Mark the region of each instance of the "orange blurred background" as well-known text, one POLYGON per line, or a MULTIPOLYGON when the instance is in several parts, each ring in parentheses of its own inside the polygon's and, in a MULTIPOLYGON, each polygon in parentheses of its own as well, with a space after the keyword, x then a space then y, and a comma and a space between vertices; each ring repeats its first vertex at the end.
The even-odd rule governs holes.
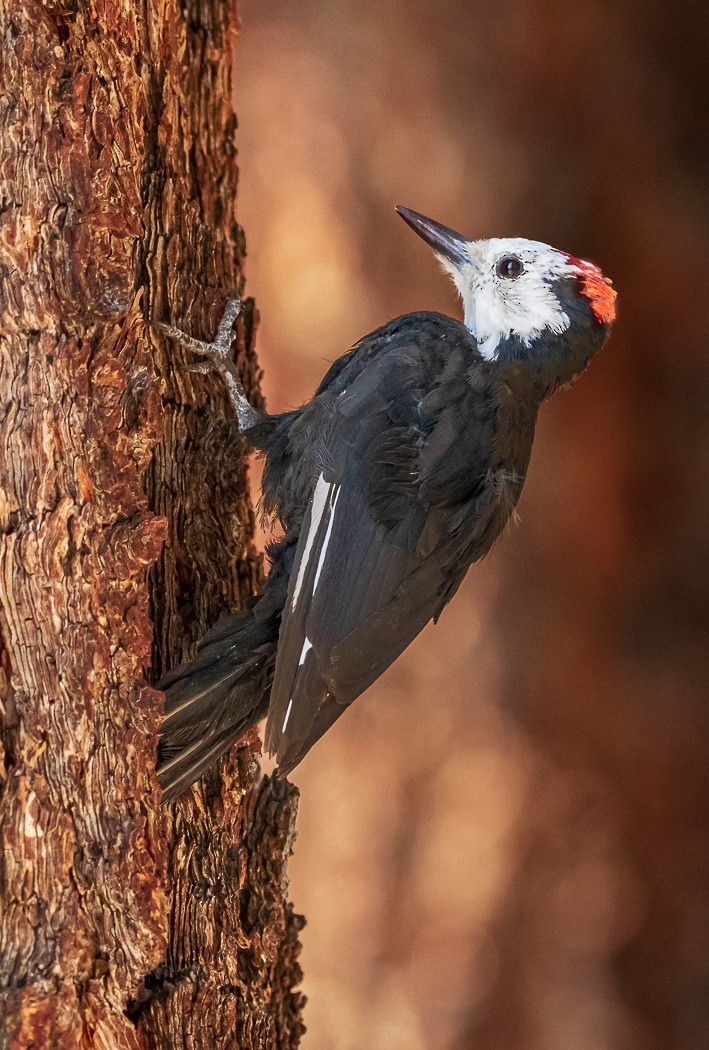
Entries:
POLYGON ((700 1050, 709 1047, 709 542, 709 195, 709 7, 683 0, 672 5, 634 0, 492 4, 476 0, 390 0, 386 3, 242 0, 237 76, 241 178, 239 209, 248 240, 247 283, 262 312, 258 348, 270 410, 294 407, 310 396, 329 363, 370 329, 409 309, 437 309, 460 316, 454 293, 428 248, 394 215, 394 203, 407 204, 471 236, 524 235, 598 261, 619 289, 619 320, 611 342, 580 381, 544 408, 519 518, 484 564, 476 566, 444 615, 334 727, 293 775, 302 792, 298 840, 290 869, 292 900, 309 919, 303 935, 308 1050, 700 1050))

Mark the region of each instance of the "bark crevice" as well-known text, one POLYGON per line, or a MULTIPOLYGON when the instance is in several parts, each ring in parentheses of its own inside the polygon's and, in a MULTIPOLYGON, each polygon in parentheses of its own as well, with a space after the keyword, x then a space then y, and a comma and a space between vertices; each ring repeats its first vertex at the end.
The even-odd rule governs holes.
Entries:
MULTIPOLYGON (((228 291, 242 288, 243 235, 237 224, 232 65, 237 26, 233 5, 194 1, 185 13, 161 0, 134 5, 118 0, 55 11, 34 0, 9 0, 0 12, 2 82, 13 85, 13 99, 0 109, 1 198, 16 203, 0 217, 0 734, 0 1046, 5 1050, 44 1046, 63 1048, 296 1047, 300 1035, 296 920, 286 902, 285 868, 295 823, 296 790, 262 778, 255 759, 259 740, 254 733, 188 798, 161 809, 154 768, 162 697, 145 679, 183 658, 220 613, 240 606, 259 580, 243 454, 218 385, 187 373, 185 356, 146 327, 142 312, 208 330, 228 291)), ((255 309, 251 300, 237 335, 237 354, 250 392, 259 386, 254 348, 255 309)))

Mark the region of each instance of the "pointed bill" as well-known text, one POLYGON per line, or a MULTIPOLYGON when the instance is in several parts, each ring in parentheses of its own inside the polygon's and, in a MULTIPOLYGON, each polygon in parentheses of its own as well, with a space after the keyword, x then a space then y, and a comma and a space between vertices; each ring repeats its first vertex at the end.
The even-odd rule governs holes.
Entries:
POLYGON ((441 256, 457 268, 464 264, 470 265, 473 261, 467 251, 468 239, 455 231, 423 215, 405 207, 397 205, 396 210, 406 223, 441 256))

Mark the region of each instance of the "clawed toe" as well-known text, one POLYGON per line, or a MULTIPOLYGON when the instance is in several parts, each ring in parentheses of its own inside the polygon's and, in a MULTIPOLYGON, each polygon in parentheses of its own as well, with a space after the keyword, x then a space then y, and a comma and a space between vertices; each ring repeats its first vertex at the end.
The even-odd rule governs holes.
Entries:
POLYGON ((216 363, 224 362, 228 357, 234 335, 234 324, 241 310, 241 301, 238 296, 228 300, 218 327, 215 339, 211 342, 196 339, 174 326, 160 322, 150 322, 152 327, 157 328, 189 350, 200 355, 211 359, 216 363))
POLYGON ((234 336, 234 324, 241 310, 241 301, 238 296, 228 300, 218 327, 215 339, 211 343, 193 338, 174 326, 159 322, 149 322, 155 327, 187 349, 205 359, 188 367, 188 371, 199 374, 208 374, 217 372, 223 376, 241 429, 248 429, 258 421, 259 415, 249 404, 241 383, 236 366, 230 355, 231 346, 234 336))
POLYGON ((195 363, 187 367, 186 371, 193 374, 201 374, 208 375, 217 372, 221 374, 225 373, 225 368, 223 360, 219 359, 211 359, 209 360, 195 363))
POLYGON ((224 353, 228 352, 233 336, 233 332, 234 324, 241 310, 241 298, 237 296, 228 300, 223 313, 222 318, 219 324, 214 344, 220 347, 226 347, 224 353))

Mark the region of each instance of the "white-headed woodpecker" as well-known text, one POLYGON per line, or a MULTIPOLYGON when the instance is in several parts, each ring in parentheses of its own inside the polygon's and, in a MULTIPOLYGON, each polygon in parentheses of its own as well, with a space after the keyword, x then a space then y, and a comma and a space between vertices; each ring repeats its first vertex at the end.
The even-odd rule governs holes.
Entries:
POLYGON ((276 757, 281 775, 291 770, 352 702, 382 674, 431 619, 435 622, 458 588, 470 565, 487 553, 518 503, 529 463, 537 414, 542 401, 580 372, 605 341, 615 316, 613 287, 596 266, 538 242, 515 237, 473 241, 402 206, 398 213, 434 250, 461 294, 464 322, 431 311, 404 315, 365 337, 331 366, 311 401, 297 410, 275 415, 255 412, 246 400, 230 351, 238 300, 229 303, 214 343, 201 343, 168 326, 159 327, 202 356, 201 370, 220 370, 227 382, 239 423, 250 445, 264 454, 263 507, 281 522, 284 536, 269 547, 270 573, 264 590, 245 611, 222 618, 203 640, 193 661, 173 670, 159 684, 167 696, 161 741, 159 777, 166 797, 182 792, 267 712, 266 746, 276 757))

